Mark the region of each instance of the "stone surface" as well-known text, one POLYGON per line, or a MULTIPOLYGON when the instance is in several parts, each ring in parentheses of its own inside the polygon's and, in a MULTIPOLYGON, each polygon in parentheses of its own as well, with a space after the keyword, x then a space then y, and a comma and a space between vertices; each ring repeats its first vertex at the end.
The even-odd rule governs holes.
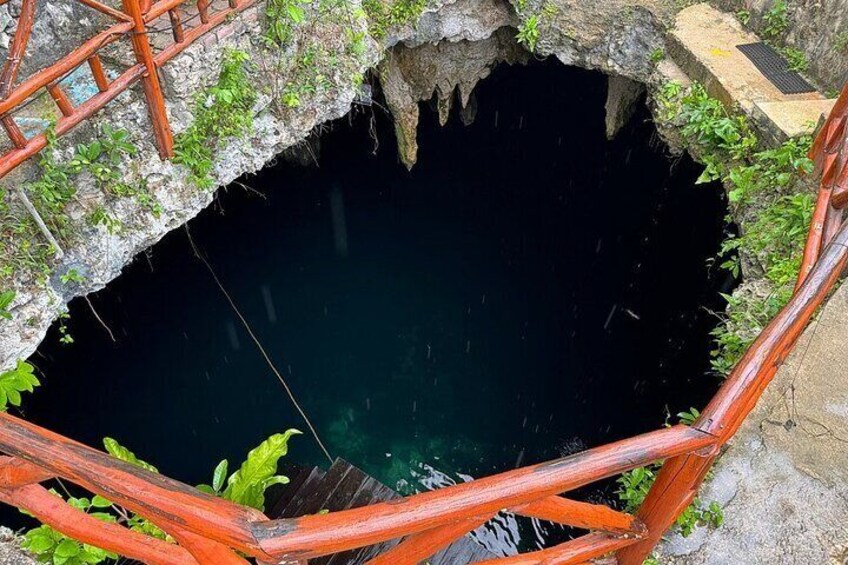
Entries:
MULTIPOLYGON (((788 26, 785 32, 779 34, 775 39, 776 43, 789 45, 804 52, 810 64, 809 75, 826 88, 839 89, 848 81, 848 0, 786 0, 788 26)), ((775 6, 773 0, 715 0, 715 4, 731 13, 742 11, 750 14, 749 26, 761 33, 767 25, 764 15, 775 6)))
POLYGON ((737 106, 756 121, 767 140, 773 143, 780 143, 792 137, 812 132, 821 115, 828 112, 835 101, 826 99, 818 92, 789 95, 784 94, 766 78, 744 54, 737 49, 738 45, 761 41, 756 35, 745 29, 733 15, 718 10, 706 4, 698 4, 682 10, 677 16, 669 45, 670 55, 686 75, 703 84, 709 93, 729 106, 737 106))
POLYGON ((614 139, 617 134, 632 118, 637 108, 637 103, 645 92, 645 85, 622 76, 610 75, 608 81, 607 101, 605 105, 606 117, 606 134, 608 139, 614 139))
POLYGON ((672 535, 662 547, 662 563, 686 565, 844 565, 848 560, 848 392, 848 350, 844 345, 848 340, 848 284, 842 284, 803 336, 783 367, 779 371, 760 402, 718 462, 712 479, 702 490, 702 499, 719 501, 724 507, 725 525, 715 530, 700 529, 688 539, 672 535))
POLYGON ((10 529, 4 527, 0 527, 0 562, 4 565, 36 565, 38 562, 26 552, 20 548, 20 538, 13 533, 10 529))
POLYGON ((829 114, 835 103, 835 99, 825 99, 823 100, 760 102, 756 102, 752 111, 752 116, 760 126, 770 136, 772 143, 781 143, 789 138, 813 133, 821 118, 829 114))
POLYGON ((795 100, 820 100, 824 97, 818 93, 784 95, 772 84, 736 46, 761 41, 756 35, 744 29, 735 16, 720 11, 706 4, 698 4, 682 10, 676 18, 675 26, 670 35, 670 55, 689 77, 703 84, 710 94, 720 99, 728 106, 738 105, 748 113, 752 112, 754 104, 758 102, 779 102, 795 100))

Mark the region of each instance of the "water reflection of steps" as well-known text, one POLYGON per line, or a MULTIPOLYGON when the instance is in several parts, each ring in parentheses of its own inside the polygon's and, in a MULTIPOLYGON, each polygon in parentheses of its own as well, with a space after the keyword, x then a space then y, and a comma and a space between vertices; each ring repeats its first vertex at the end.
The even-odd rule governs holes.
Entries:
MULTIPOLYGON (((327 511, 332 512, 400 498, 398 494, 375 479, 342 459, 336 459, 328 471, 317 468, 292 467, 283 470, 291 480, 279 497, 268 505, 270 518, 292 518, 327 511)), ((431 565, 461 565, 496 557, 469 537, 465 536, 426 561, 431 565)), ((310 565, 358 565, 396 545, 398 541, 394 540, 386 543, 310 560, 310 565)))

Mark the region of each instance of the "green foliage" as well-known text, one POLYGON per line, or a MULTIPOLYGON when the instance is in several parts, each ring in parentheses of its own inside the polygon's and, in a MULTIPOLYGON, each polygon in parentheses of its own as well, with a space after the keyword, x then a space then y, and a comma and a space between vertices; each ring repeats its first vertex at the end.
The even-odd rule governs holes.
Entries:
POLYGON ((833 45, 835 50, 839 52, 843 52, 848 51, 848 31, 844 31, 839 33, 835 36, 833 45))
POLYGON ((750 11, 744 9, 736 12, 736 17, 743 25, 747 26, 750 21, 751 15, 750 11))
POLYGON ((15 368, 0 374, 0 410, 6 411, 8 403, 16 407, 21 405, 22 398, 20 393, 25 392, 33 393, 34 387, 41 385, 38 379, 34 374, 34 367, 30 364, 18 359, 15 368))
POLYGON ((268 0, 265 11, 267 23, 267 28, 265 38, 271 45, 285 46, 291 41, 295 27, 304 21, 305 13, 304 6, 309 2, 306 0, 268 0))
POLYGON ((729 301, 726 312, 720 315, 721 323, 712 333, 715 344, 712 362, 713 370, 718 374, 726 375, 739 359, 753 339, 790 298, 799 266, 812 209, 812 196, 802 188, 796 188, 799 174, 813 172, 813 163, 806 157, 813 139, 809 136, 792 139, 773 149, 759 149, 759 143, 746 119, 739 115, 733 115, 718 101, 710 97, 702 86, 694 85, 688 93, 679 84, 671 83, 663 88, 657 100, 660 120, 682 123, 682 132, 692 145, 698 157, 707 167, 698 182, 721 180, 727 188, 729 201, 735 208, 755 206, 761 208, 756 215, 742 222, 741 235, 727 237, 717 258, 719 267, 740 276, 742 254, 758 265, 772 290, 767 296, 724 297, 729 301))
POLYGON ((788 46, 781 49, 781 52, 787 60, 789 70, 801 73, 803 73, 807 71, 809 67, 809 62, 804 52, 796 48, 788 46))
MULTIPOLYGON (((44 525, 27 532, 21 546, 35 556, 36 560, 41 563, 48 563, 54 565, 95 565, 110 559, 116 560, 118 556, 113 553, 79 542, 60 533, 49 526, 44 525)), ((110 519, 98 516, 101 520, 114 522, 114 517, 106 514, 110 519)))
POLYGON ((110 234, 117 234, 122 230, 123 226, 121 221, 109 214, 103 206, 97 206, 91 213, 89 216, 89 222, 94 226, 102 226, 110 234))
MULTIPOLYGON (((616 481, 618 485, 616 494, 625 511, 629 513, 635 513, 641 506, 655 482, 662 464, 656 463, 647 466, 636 468, 621 475, 616 481)), ((696 498, 683 512, 677 519, 675 523, 675 529, 686 538, 699 526, 720 527, 724 521, 722 509, 716 502, 711 502, 708 506, 704 505, 700 499, 696 498)), ((691 425, 701 415, 697 409, 691 407, 690 411, 678 413, 680 424, 691 425)))
POLYGON ((655 64, 659 63, 665 59, 665 50, 662 48, 656 48, 651 52, 650 57, 651 62, 655 64))
POLYGON ((765 12, 763 16, 763 28, 761 33, 764 38, 769 40, 777 38, 783 35, 788 28, 789 24, 787 4, 785 0, 775 0, 770 9, 765 12))
POLYGON ((81 283, 85 281, 85 278, 74 268, 70 268, 67 272, 60 276, 60 280, 63 284, 76 283, 81 283))
MULTIPOLYGON (((301 434, 299 430, 289 429, 285 433, 273 435, 248 453, 247 457, 238 470, 233 473, 227 481, 227 485, 221 495, 225 499, 264 511, 264 493, 267 488, 275 484, 283 484, 288 483, 288 478, 281 475, 276 475, 278 460, 288 453, 288 442, 292 435, 301 434)), ((226 463, 222 461, 217 468, 213 481, 213 489, 217 493, 220 489, 221 475, 226 473, 226 463), (219 489, 214 488, 215 483, 219 483, 219 489)))
POLYGON ((533 14, 521 22, 516 38, 519 43, 527 47, 531 52, 535 50, 540 35, 539 28, 539 16, 533 14))
POLYGON ((146 462, 141 460, 131 451, 112 438, 106 437, 103 441, 104 447, 109 454, 118 459, 126 462, 154 473, 158 473, 158 469, 146 462))
POLYGON ((289 108, 299 107, 304 99, 308 96, 323 92, 329 89, 332 85, 329 78, 321 72, 321 66, 319 62, 328 60, 332 56, 321 44, 308 46, 297 58, 291 72, 289 81, 283 89, 281 95, 281 100, 284 105, 289 108))
POLYGON ((0 318, 10 320, 12 316, 9 310, 9 308, 16 295, 15 291, 8 291, 0 292, 0 318))
MULTIPOLYGON (((76 235, 65 211, 66 205, 76 197, 75 179, 82 174, 91 175, 100 190, 110 197, 136 197, 140 203, 154 213, 159 208, 142 183, 135 188, 123 181, 123 171, 126 158, 136 155, 137 149, 129 140, 129 134, 124 130, 117 130, 105 124, 94 140, 77 146, 71 159, 65 162, 60 159, 55 133, 52 126, 45 131, 47 146, 38 157, 39 178, 21 187, 55 238, 61 242, 69 242, 76 235)), ((0 278, 19 278, 23 274, 34 273, 45 281, 50 271, 50 260, 55 251, 43 238, 34 221, 24 209, 15 210, 0 197, 0 257, 4 258, 0 266, 0 278)), ((91 223, 102 225, 103 221, 91 223)), ((111 228, 117 227, 113 221, 111 228)))
POLYGON ((427 0, 363 0, 362 5, 365 11, 371 36, 378 40, 384 39, 392 28, 413 24, 418 21, 427 4, 427 0))
POLYGON ((184 165, 190 170, 192 180, 199 188, 211 188, 214 182, 210 175, 213 168, 213 153, 220 140, 232 137, 243 137, 253 128, 253 113, 252 108, 257 96, 254 85, 249 73, 249 57, 244 51, 229 49, 224 53, 217 83, 199 96, 195 104, 194 121, 188 129, 175 137, 175 153, 174 162, 184 165))

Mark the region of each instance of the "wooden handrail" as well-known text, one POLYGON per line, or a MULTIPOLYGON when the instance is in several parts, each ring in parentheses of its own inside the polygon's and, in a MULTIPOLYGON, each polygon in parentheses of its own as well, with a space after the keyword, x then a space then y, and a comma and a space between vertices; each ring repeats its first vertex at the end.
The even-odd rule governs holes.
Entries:
MULTIPOLYGON (((5 413, 0 413, 0 450, 11 457, 0 457, 0 501, 29 510, 33 515, 71 537, 138 560, 167 565, 247 564, 239 552, 267 563, 293 559, 302 564, 308 559, 400 538, 404 541, 371 561, 369 565, 413 565, 504 511, 590 530, 589 534, 549 549, 483 562, 498 565, 581 564, 613 552, 619 565, 639 565, 692 499, 722 447, 737 431, 848 264, 848 222, 842 222, 843 208, 848 206, 848 90, 846 86, 815 142, 811 153, 822 179, 795 294, 750 347, 693 427, 677 426, 644 434, 570 456, 390 502, 327 514, 269 521, 262 513, 200 492, 184 484, 137 467, 5 413), (666 461, 644 503, 635 516, 603 506, 561 498, 560 494, 659 460, 666 461), (153 522, 178 541, 176 546, 91 517, 50 494, 40 483, 61 476, 153 522)), ((181 24, 178 7, 187 0, 123 0, 123 13, 95 0, 80 1, 119 20, 55 63, 12 88, 31 27, 32 0, 24 0, 23 15, 0 80, 0 122, 16 147, 0 156, 0 177, 47 145, 45 133, 26 140, 10 114, 40 89, 47 89, 64 115, 55 124, 55 134, 62 135, 141 80, 161 156, 167 157, 171 150, 170 130, 158 70, 195 40, 256 0, 228 0, 229 8, 214 10, 211 1, 196 0, 202 23, 189 29, 181 24), (132 40, 137 62, 110 82, 97 54, 105 46, 125 36, 132 40), (99 91, 76 107, 57 82, 87 60, 99 91), (174 41, 154 55, 147 37, 147 25, 167 13, 172 24, 174 41)))

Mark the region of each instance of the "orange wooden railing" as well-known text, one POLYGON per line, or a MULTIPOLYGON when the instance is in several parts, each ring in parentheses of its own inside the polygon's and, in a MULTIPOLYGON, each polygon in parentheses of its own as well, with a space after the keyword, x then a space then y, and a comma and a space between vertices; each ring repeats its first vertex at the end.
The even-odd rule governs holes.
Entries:
POLYGON ((227 7, 213 11, 209 0, 192 0, 199 14, 199 23, 188 28, 181 16, 182 5, 190 0, 159 0, 152 4, 145 0, 121 0, 123 10, 118 10, 95 0, 78 0, 83 4, 115 19, 117 23, 100 32, 57 62, 35 73, 16 87, 12 88, 31 33, 36 0, 23 0, 21 15, 0 80, 0 123, 14 147, 0 156, 0 178, 45 147, 47 143, 46 133, 40 133, 28 139, 14 121, 13 114, 41 91, 47 90, 62 114, 55 124, 55 135, 61 136, 98 111, 135 83, 141 81, 154 137, 162 159, 173 156, 173 140, 158 74, 160 68, 199 37, 223 23, 234 14, 252 6, 256 0, 230 0, 227 7), (131 42, 137 63, 124 70, 112 81, 105 74, 100 54, 105 47, 121 39, 127 39, 131 42), (88 66, 98 92, 75 107, 60 84, 61 80, 84 64, 88 66), (173 41, 154 54, 148 34, 161 32, 152 25, 161 22, 170 26, 173 41))
MULTIPOLYGON (((0 412, 0 417, 0 497, 0 501, 26 510, 43 522, 80 541, 154 565, 246 564, 245 554, 262 563, 306 563, 309 559, 403 537, 403 542, 368 562, 372 565, 417 564, 503 511, 573 526, 591 532, 553 548, 484 562, 501 565, 584 564, 602 557, 622 565, 639 565, 694 497, 721 447, 735 434, 815 313, 839 278, 848 261, 848 223, 841 220, 848 199, 848 91, 846 87, 817 138, 811 154, 818 166, 821 185, 795 295, 758 337, 694 425, 666 428, 563 458, 395 501, 327 514, 272 521, 258 511, 215 498, 186 485, 129 464, 10 415, 0 412), (563 497, 563 493, 659 460, 665 461, 656 481, 636 516, 563 497), (55 478, 68 480, 152 521, 177 542, 173 544, 92 517, 66 504, 40 484, 55 478)), ((183 25, 179 9, 184 0, 122 0, 122 12, 93 0, 79 0, 119 21, 58 62, 11 89, 31 29, 34 0, 24 0, 21 22, 0 80, 0 121, 16 147, 0 158, 0 176, 45 146, 44 134, 26 140, 11 118, 11 113, 38 90, 47 88, 63 115, 56 125, 56 134, 61 135, 141 80, 159 150, 164 158, 172 153, 172 141, 157 69, 203 34, 254 0, 230 0, 228 8, 213 12, 207 0, 197 1, 201 23, 190 29, 183 25), (107 80, 97 52, 106 45, 128 35, 138 62, 113 81, 107 80), (57 83, 63 76, 87 61, 100 92, 75 108, 57 83), (175 41, 154 55, 145 32, 149 24, 167 13, 175 41)))

